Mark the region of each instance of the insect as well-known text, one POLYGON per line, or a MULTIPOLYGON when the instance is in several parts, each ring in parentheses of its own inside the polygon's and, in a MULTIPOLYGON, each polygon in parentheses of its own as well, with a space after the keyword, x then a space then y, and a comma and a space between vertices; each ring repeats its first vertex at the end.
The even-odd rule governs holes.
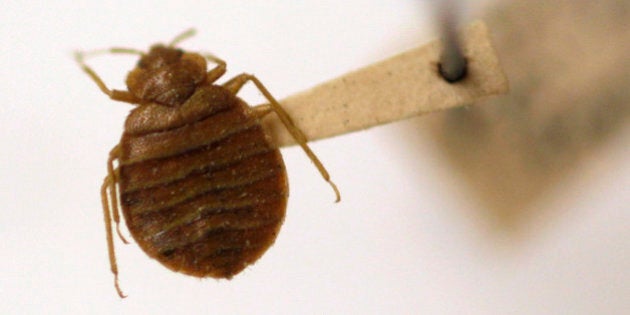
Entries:
POLYGON ((265 115, 275 113, 333 189, 338 203, 340 199, 339 191, 322 164, 306 143, 306 138, 279 103, 254 75, 240 74, 220 85, 214 83, 226 73, 226 63, 214 55, 186 52, 174 46, 195 33, 192 29, 177 36, 168 45, 156 44, 147 52, 124 48, 75 53, 76 61, 102 91, 113 100, 136 105, 127 117, 120 142, 111 150, 107 164, 107 174, 101 188, 109 260, 116 290, 120 297, 125 297, 118 283, 118 271, 115 253, 112 221, 121 240, 127 243, 120 230, 120 207, 130 234, 145 253, 171 270, 197 277, 230 278, 259 259, 274 242, 284 219, 288 195, 288 185, 285 167, 279 150, 272 145, 260 122, 265 115), (140 55, 138 63, 126 78, 127 90, 110 90, 95 71, 84 62, 85 57, 103 53, 126 53, 140 55), (247 82, 252 82, 270 103, 252 108, 235 95, 247 82), (208 72, 208 60, 216 65, 208 72))

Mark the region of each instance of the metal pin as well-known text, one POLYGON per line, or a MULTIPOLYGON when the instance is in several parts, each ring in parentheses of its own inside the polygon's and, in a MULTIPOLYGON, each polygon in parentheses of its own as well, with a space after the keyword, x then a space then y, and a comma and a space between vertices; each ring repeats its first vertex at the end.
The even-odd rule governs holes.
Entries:
POLYGON ((438 8, 440 28, 441 28, 443 37, 443 49, 438 67, 440 75, 449 83, 453 83, 465 78, 467 71, 467 61, 463 55, 459 38, 457 32, 457 21, 460 8, 454 4, 454 1, 443 0, 438 8))

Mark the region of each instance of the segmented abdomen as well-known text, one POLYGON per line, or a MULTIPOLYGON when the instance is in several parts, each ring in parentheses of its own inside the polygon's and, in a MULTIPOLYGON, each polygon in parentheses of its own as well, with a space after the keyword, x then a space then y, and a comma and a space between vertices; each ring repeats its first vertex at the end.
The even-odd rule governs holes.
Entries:
MULTIPOLYGON (((285 215, 287 188, 285 168, 279 151, 270 145, 259 122, 248 114, 247 105, 226 91, 221 91, 219 96, 206 101, 205 108, 183 118, 151 130, 125 132, 121 141, 120 176, 118 180, 124 217, 132 235, 145 252, 172 270, 201 277, 229 278, 257 260, 274 242, 285 215)), ((137 115, 132 112, 130 119, 140 121, 137 115)), ((151 109, 138 109, 145 115, 151 109)))

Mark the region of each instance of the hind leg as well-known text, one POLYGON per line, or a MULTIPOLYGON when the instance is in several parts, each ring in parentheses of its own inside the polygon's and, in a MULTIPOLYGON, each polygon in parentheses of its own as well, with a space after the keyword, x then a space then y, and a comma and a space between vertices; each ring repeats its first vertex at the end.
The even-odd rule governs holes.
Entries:
POLYGON ((113 167, 113 161, 118 158, 119 147, 117 146, 110 152, 110 156, 108 160, 108 174, 105 178, 101 187, 101 196, 106 232, 106 238, 111 271, 114 275, 114 282, 116 290, 121 298, 127 297, 123 293, 119 286, 118 279, 118 269, 115 254, 113 235, 112 218, 115 223, 118 234, 125 243, 127 242, 121 235, 119 227, 120 218, 118 204, 116 186, 117 180, 116 171, 113 167))
POLYGON ((235 77, 222 85, 234 94, 236 94, 242 88, 244 84, 250 81, 253 82, 258 89, 269 102, 270 104, 257 107, 254 108, 257 115, 261 117, 273 111, 278 116, 280 120, 316 167, 322 176, 331 186, 336 196, 336 202, 340 202, 340 194, 338 188, 332 181, 329 174, 321 162, 307 144, 307 139, 303 133, 294 123, 288 114, 274 97, 270 93, 262 83, 253 75, 244 73, 235 77))

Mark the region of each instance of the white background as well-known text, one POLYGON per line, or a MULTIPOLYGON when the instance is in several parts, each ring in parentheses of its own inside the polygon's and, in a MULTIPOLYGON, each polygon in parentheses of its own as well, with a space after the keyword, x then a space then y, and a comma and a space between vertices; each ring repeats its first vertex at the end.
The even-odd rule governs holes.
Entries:
MULTIPOLYGON (((199 34, 181 45, 187 49, 212 51, 228 61, 231 76, 245 71, 255 73, 279 99, 348 71, 422 43, 437 35, 426 1, 249 1, 165 1, 160 5, 147 1, 51 1, 45 4, 5 1, 0 15, 2 43, 0 65, 0 200, 3 206, 0 215, 0 314, 390 314, 615 314, 630 309, 629 199, 628 137, 619 136, 604 146, 585 170, 573 174, 536 204, 549 210, 525 224, 518 240, 497 232, 484 220, 470 191, 452 173, 428 135, 412 132, 408 121, 318 142, 312 145, 342 190, 343 202, 333 205, 333 194, 299 148, 283 149, 291 184, 288 215, 277 242, 260 261, 230 281, 200 280, 171 272, 146 257, 137 246, 117 243, 121 285, 129 297, 121 302, 114 290, 107 256, 99 190, 109 149, 117 143, 129 105, 109 102, 72 60, 72 50, 124 46, 143 49, 156 42, 167 41, 188 27, 195 27, 199 34)), ((123 88, 124 77, 136 61, 134 56, 106 56, 89 61, 112 88, 123 88)), ((241 94, 254 105, 262 100, 252 87, 241 94)))

